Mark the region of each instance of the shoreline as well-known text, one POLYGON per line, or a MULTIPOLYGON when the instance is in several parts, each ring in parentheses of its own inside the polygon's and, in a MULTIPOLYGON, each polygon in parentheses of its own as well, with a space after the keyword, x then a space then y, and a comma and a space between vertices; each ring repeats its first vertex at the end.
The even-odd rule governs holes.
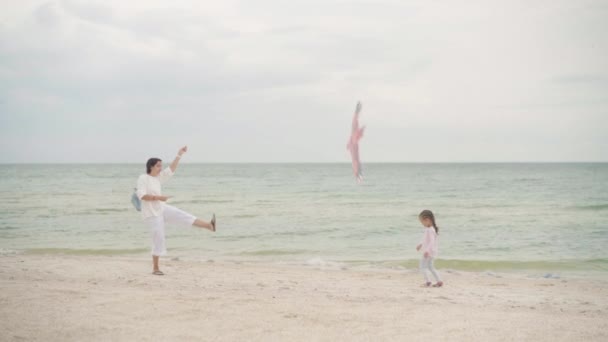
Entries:
MULTIPOLYGON (((573 260, 569 259, 549 261, 543 260, 520 261, 516 260, 470 260, 438 258, 435 262, 437 270, 450 273, 476 273, 494 276, 499 275, 530 278, 608 280, 608 268, 604 265, 608 259, 573 260)), ((301 267, 371 271, 394 271, 405 272, 418 271, 419 259, 364 260, 360 259, 334 259, 311 255, 302 259, 290 258, 281 258, 285 254, 269 255, 257 256, 249 254, 241 255, 236 254, 211 257, 198 255, 189 250, 185 251, 173 250, 172 254, 161 257, 161 263, 175 259, 191 262, 212 262, 260 265, 287 265, 295 267, 301 267)), ((23 250, 0 249, 0 257, 14 256, 91 257, 104 257, 125 258, 133 260, 149 260, 149 250, 144 248, 137 248, 121 250, 108 249, 35 248, 23 250)))
POLYGON ((324 269, 318 266, 303 267, 286 264, 217 261, 163 260, 161 266, 166 276, 151 276, 151 262, 143 256, 92 256, 15 254, 0 256, 1 313, 0 327, 8 340, 74 341, 191 340, 293 340, 297 341, 372 340, 529 340, 608 340, 608 280, 527 278, 502 274, 489 275, 478 272, 441 272, 447 286, 443 288, 420 288, 423 279, 416 270, 358 269, 324 269))

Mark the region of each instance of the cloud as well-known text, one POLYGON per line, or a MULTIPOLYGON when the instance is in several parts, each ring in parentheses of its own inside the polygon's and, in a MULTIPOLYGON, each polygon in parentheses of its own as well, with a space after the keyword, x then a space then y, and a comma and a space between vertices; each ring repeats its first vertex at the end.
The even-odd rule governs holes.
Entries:
POLYGON ((608 12, 600 1, 570 2, 479 1, 460 3, 381 1, 230 1, 220 2, 174 1, 29 1, 2 5, 0 20, 0 162, 29 161, 121 162, 141 160, 141 150, 123 151, 128 146, 145 142, 147 151, 173 153, 167 145, 191 144, 193 161, 348 161, 343 147, 354 102, 363 100, 367 135, 362 144, 367 161, 457 160, 581 160, 607 160, 607 138, 600 132, 608 110, 606 86, 608 41, 606 35, 608 12), (14 152, 16 145, 27 146, 28 154, 14 152), (568 124, 555 123, 555 117, 568 124))

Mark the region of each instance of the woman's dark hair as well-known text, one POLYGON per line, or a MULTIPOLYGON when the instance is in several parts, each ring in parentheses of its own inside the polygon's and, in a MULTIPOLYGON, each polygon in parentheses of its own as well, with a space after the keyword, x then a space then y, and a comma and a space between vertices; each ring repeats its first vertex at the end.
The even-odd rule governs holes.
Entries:
POLYGON ((436 224, 434 214, 429 210, 424 210, 419 214, 419 218, 425 219, 426 218, 430 219, 435 230, 438 235, 438 233, 439 229, 436 224))
POLYGON ((151 158, 147 161, 146 166, 147 174, 150 174, 152 167, 154 167, 158 162, 162 161, 161 159, 157 158, 151 158))

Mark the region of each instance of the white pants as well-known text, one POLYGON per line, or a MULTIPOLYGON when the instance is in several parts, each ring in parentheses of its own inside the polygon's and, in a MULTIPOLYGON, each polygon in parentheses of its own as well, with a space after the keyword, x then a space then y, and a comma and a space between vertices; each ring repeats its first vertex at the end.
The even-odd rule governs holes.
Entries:
POLYGON ((192 226, 196 219, 196 217, 178 208, 165 204, 163 210, 162 216, 149 217, 143 220, 149 227, 152 240, 152 245, 151 254, 154 256, 162 256, 167 254, 165 239, 165 223, 169 223, 192 226))
POLYGON ((426 284, 430 282, 430 277, 429 279, 428 271, 430 271, 437 282, 440 282, 441 280, 438 273, 437 272, 434 267, 434 259, 435 258, 431 257, 425 258, 423 256, 420 262, 420 269, 424 276, 426 284))

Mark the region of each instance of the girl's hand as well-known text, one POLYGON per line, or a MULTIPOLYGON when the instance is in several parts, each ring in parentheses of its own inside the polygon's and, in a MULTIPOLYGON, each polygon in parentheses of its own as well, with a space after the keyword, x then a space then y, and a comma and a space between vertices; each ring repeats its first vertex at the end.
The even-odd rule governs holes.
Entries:
POLYGON ((187 146, 182 147, 178 152, 179 157, 180 156, 187 152, 187 146))
POLYGON ((422 246, 420 243, 419 245, 417 245, 416 249, 418 252, 421 248, 422 246))
POLYGON ((424 254, 424 258, 429 258, 429 256, 430 256, 428 252, 425 252, 424 254))

